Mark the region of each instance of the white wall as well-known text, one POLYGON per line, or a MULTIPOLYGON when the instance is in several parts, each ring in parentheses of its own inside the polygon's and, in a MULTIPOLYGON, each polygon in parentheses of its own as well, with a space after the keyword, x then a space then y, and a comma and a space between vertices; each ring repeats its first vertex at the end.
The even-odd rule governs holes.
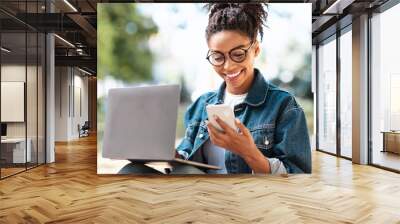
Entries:
POLYGON ((69 115, 68 112, 68 106, 69 108, 68 102, 69 98, 68 93, 68 87, 70 83, 68 73, 68 67, 56 67, 55 70, 55 127, 55 141, 68 141, 68 126, 67 120, 69 115))
POLYGON ((67 141, 79 138, 78 128, 78 124, 83 125, 88 119, 88 78, 81 72, 75 68, 69 67, 56 67, 56 75, 55 108, 55 121, 56 125, 55 136, 55 141, 67 141))

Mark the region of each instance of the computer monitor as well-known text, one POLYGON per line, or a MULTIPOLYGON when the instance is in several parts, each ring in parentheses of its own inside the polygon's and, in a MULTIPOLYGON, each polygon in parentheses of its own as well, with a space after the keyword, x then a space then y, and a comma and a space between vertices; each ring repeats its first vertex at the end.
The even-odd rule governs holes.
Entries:
POLYGON ((1 136, 7 136, 7 124, 5 123, 1 123, 1 136))

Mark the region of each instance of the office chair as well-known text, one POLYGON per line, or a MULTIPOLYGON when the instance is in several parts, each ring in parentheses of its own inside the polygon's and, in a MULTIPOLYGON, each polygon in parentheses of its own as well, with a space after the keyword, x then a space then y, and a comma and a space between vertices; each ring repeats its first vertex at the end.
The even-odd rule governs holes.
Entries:
POLYGON ((82 126, 81 128, 79 124, 78 123, 79 137, 79 138, 82 137, 86 137, 90 134, 88 133, 90 128, 89 121, 85 121, 85 122, 82 126))

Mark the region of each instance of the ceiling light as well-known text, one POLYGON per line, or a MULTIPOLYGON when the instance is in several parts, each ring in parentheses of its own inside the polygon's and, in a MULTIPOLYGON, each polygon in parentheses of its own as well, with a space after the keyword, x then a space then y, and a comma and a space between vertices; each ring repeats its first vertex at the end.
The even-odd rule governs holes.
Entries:
POLYGON ((342 14, 344 9, 353 3, 356 0, 337 0, 331 4, 327 9, 326 8, 322 14, 342 14))
POLYGON ((7 53, 10 53, 12 51, 4 47, 1 47, 1 51, 3 51, 7 53))
POLYGON ((83 55, 84 54, 83 49, 79 48, 77 48, 76 51, 78 54, 79 55, 83 55))
POLYGON ((78 67, 78 71, 79 70, 84 73, 90 76, 93 75, 87 71, 82 69, 78 67))
POLYGON ((64 0, 64 1, 74 12, 78 12, 78 10, 69 2, 67 1, 69 0, 64 0))
POLYGON ((53 35, 65 43, 73 48, 75 48, 75 45, 74 45, 65 39, 60 36, 56 34, 53 35))

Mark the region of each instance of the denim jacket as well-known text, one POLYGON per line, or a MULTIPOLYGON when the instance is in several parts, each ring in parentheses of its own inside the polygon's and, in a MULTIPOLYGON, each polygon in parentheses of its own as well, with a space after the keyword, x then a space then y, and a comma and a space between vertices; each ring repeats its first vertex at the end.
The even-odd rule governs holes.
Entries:
MULTIPOLYGON (((293 95, 267 82, 257 68, 255 69, 253 82, 243 103, 236 105, 234 108, 235 117, 239 119, 249 130, 257 147, 265 157, 279 159, 284 165, 288 173, 311 173, 311 152, 309 138, 304 111, 298 104, 293 95)), ((184 138, 177 148, 180 153, 187 155, 187 159, 191 159, 195 152, 200 149, 205 142, 209 139, 206 123, 207 118, 206 106, 210 104, 222 104, 223 102, 226 83, 224 82, 217 91, 209 92, 204 94, 197 99, 193 104, 188 107, 184 117, 184 122, 186 130, 184 138)), ((252 173, 251 169, 242 157, 227 150, 225 156, 225 162, 228 173, 252 173)))

